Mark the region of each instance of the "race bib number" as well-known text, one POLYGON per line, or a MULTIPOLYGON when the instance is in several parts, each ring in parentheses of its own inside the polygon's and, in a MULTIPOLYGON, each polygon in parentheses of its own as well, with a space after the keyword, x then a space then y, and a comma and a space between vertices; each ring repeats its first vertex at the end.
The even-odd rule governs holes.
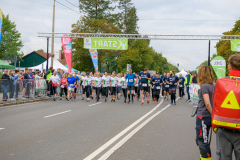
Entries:
POLYGON ((165 85, 166 88, 169 88, 169 85, 165 85))
POLYGON ((129 79, 129 82, 133 82, 133 79, 129 79))
POLYGON ((138 85, 139 84, 134 85, 137 87, 138 85))
POLYGON ((156 89, 161 89, 160 86, 157 86, 156 89))
POLYGON ((61 88, 64 88, 64 85, 61 85, 61 88))
POLYGON ((179 87, 183 87, 183 85, 179 85, 179 87))
POLYGON ((70 84, 70 87, 73 87, 74 85, 75 84, 70 84))
POLYGON ((147 84, 145 83, 142 84, 143 87, 147 87, 147 84))

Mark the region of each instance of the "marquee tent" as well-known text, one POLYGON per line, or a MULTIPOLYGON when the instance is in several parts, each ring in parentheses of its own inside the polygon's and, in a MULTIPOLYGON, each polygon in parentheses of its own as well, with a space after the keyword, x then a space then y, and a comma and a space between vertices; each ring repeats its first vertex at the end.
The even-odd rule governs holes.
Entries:
MULTIPOLYGON (((56 70, 59 68, 63 70, 64 72, 68 72, 68 68, 61 64, 58 60, 54 59, 53 60, 53 69, 56 70)), ((46 69, 47 60, 41 64, 38 65, 34 67, 30 67, 29 69, 38 69, 42 71, 44 69, 46 69)), ((50 69, 51 63, 51 59, 52 57, 48 59, 48 65, 50 69)))
POLYGON ((0 68, 3 69, 15 69, 15 66, 9 65, 4 62, 0 60, 0 68))
POLYGON ((182 69, 179 73, 178 73, 175 75, 179 77, 180 72, 184 78, 185 76, 186 78, 187 72, 182 69))

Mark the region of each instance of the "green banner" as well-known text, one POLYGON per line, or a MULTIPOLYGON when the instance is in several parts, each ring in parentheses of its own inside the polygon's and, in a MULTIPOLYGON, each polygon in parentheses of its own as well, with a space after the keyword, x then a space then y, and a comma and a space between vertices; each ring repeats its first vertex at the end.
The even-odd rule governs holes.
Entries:
POLYGON ((120 38, 119 39, 113 38, 84 38, 84 48, 89 49, 102 49, 119 50, 127 50, 128 48, 128 39, 124 39, 120 38))
POLYGON ((240 52, 240 39, 231 39, 231 51, 234 52, 240 52))
POLYGON ((218 79, 226 77, 226 62, 224 58, 220 56, 217 56, 213 58, 211 62, 212 68, 213 66, 214 71, 216 74, 218 79))

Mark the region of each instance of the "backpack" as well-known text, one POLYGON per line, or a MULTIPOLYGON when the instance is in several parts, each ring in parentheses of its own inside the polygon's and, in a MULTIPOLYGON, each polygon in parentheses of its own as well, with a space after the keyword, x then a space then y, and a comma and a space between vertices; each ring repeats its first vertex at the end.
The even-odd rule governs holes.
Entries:
POLYGON ((216 132, 218 127, 236 130, 240 130, 240 105, 239 107, 240 101, 240 79, 236 77, 227 77, 225 78, 219 79, 216 83, 215 88, 214 101, 213 105, 212 120, 212 127, 215 132, 216 132))

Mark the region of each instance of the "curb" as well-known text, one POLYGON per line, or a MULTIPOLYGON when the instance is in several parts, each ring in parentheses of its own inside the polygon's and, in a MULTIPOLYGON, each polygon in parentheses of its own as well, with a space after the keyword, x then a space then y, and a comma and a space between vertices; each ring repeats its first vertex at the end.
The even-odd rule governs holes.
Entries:
POLYGON ((21 101, 10 102, 2 103, 1 102, 0 107, 2 107, 14 105, 22 104, 26 103, 30 103, 42 101, 48 100, 51 98, 45 97, 44 98, 38 99, 25 100, 21 101))

